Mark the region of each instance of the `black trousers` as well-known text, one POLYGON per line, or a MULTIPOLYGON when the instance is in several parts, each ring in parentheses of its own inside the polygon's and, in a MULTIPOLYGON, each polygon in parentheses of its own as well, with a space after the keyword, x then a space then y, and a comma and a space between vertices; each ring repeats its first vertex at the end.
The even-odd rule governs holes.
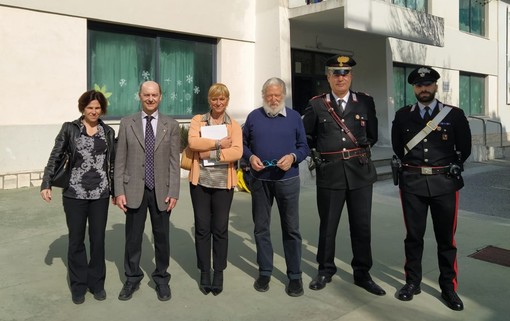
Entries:
POLYGON ((160 211, 157 206, 155 194, 154 190, 150 190, 145 187, 142 202, 139 208, 135 209, 128 208, 126 214, 125 237, 126 241, 125 248, 125 257, 124 261, 125 273, 127 280, 133 283, 139 283, 142 279, 144 275, 140 267, 140 262, 142 250, 142 243, 147 213, 149 210, 152 227, 152 231, 154 239, 155 257, 156 267, 151 276, 153 280, 157 284, 168 284, 170 279, 170 275, 167 271, 169 264, 170 255, 169 232, 169 221, 170 213, 165 211, 160 211))
POLYGON ((425 233, 427 220, 427 212, 430 207, 430 211, 437 245, 437 256, 440 273, 439 280, 439 284, 442 290, 457 290, 457 250, 456 243, 454 238, 457 225, 458 205, 458 201, 459 191, 433 197, 421 196, 401 191, 401 197, 405 224, 407 232, 405 240, 405 249, 406 261, 404 266, 406 282, 419 285, 422 279, 422 268, 421 263, 424 246, 424 242, 423 238, 425 233))
POLYGON ((350 234, 353 257, 351 263, 354 279, 358 281, 365 281, 371 279, 369 272, 372 266, 371 241, 371 213, 373 186, 369 185, 358 189, 350 190, 344 189, 340 190, 317 187, 317 205, 320 218, 319 241, 317 255, 317 261, 319 264, 318 274, 330 276, 336 274, 337 268, 334 262, 335 254, 336 237, 339 223, 344 204, 347 204, 350 234))
POLYGON ((234 189, 222 189, 210 188, 199 185, 194 185, 190 183, 190 193, 194 211, 195 229, 195 243, 198 269, 205 272, 210 271, 211 267, 211 234, 212 239, 213 267, 215 271, 222 271, 227 267, 228 244, 228 234, 229 214, 234 193, 234 189))
POLYGON ((73 295, 77 296, 84 295, 88 288, 92 293, 104 290, 104 285, 106 273, 105 256, 105 232, 107 220, 109 204, 109 198, 105 198, 94 200, 85 200, 63 197, 63 205, 69 234, 68 255, 68 269, 71 291, 73 295), (86 248, 84 242, 87 224, 89 225, 90 260, 87 259, 86 248))

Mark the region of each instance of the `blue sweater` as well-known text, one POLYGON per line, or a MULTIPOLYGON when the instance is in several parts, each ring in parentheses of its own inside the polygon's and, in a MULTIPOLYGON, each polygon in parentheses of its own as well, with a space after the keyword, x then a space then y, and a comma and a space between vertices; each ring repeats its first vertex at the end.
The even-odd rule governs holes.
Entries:
POLYGON ((249 158, 253 155, 259 157, 261 161, 266 161, 278 160, 285 155, 293 153, 296 155, 296 161, 288 171, 284 171, 275 166, 268 167, 258 172, 252 170, 252 175, 257 178, 263 180, 277 180, 288 179, 299 175, 299 169, 298 164, 308 156, 310 151, 306 140, 306 136, 302 120, 299 113, 285 106, 287 116, 279 115, 272 118, 266 115, 265 110, 261 107, 254 110, 249 114, 243 127, 243 157, 249 164, 249 158))

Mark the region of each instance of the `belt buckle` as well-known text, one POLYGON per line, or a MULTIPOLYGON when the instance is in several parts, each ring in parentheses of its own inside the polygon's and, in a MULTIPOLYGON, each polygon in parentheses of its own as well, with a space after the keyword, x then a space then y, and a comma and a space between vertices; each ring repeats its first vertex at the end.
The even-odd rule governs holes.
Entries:
POLYGON ((426 126, 430 128, 432 131, 436 130, 438 126, 433 122, 431 121, 433 120, 431 120, 427 122, 426 126))
POLYGON ((347 160, 351 158, 351 155, 350 150, 342 150, 342 158, 345 160, 347 160))
POLYGON ((421 174, 424 175, 432 175, 433 173, 433 169, 430 167, 421 167, 421 174))

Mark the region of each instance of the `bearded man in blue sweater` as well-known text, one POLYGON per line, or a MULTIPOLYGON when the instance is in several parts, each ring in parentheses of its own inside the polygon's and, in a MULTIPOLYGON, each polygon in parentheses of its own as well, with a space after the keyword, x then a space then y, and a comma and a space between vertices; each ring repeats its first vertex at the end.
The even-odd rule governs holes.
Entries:
POLYGON ((304 293, 302 284, 301 271, 301 252, 302 240, 299 228, 299 196, 300 190, 299 163, 309 155, 309 150, 302 120, 299 113, 285 106, 286 86, 282 79, 276 78, 270 78, 264 83, 262 90, 263 106, 254 110, 249 114, 243 127, 243 158, 249 161, 252 177, 252 181, 250 186, 252 198, 252 212, 254 224, 254 233, 257 250, 257 262, 259 266, 259 276, 254 284, 254 288, 261 293, 268 290, 273 267, 273 251, 270 234, 271 208, 275 199, 277 203, 281 220, 283 244, 289 282, 286 288, 287 295, 295 297, 300 296, 304 293))

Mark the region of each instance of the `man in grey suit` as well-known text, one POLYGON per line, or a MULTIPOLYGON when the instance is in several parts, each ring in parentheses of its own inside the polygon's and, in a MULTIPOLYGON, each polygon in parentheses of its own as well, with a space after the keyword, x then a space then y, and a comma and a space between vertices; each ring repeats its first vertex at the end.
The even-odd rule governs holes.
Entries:
POLYGON ((169 219, 171 211, 175 206, 179 195, 180 175, 179 155, 180 149, 180 132, 178 122, 173 119, 158 112, 159 104, 162 98, 161 89, 158 83, 151 81, 146 81, 140 86, 139 95, 142 106, 142 111, 121 119, 119 131, 116 155, 114 176, 116 204, 126 215, 125 236, 126 240, 124 264, 126 281, 119 295, 119 300, 129 300, 137 289, 144 275, 139 265, 141 256, 142 241, 147 213, 147 209, 149 210, 154 240, 156 268, 152 274, 152 278, 156 285, 156 290, 159 301, 167 301, 172 297, 169 285, 170 275, 167 271, 169 264, 170 251, 169 246, 169 219))

